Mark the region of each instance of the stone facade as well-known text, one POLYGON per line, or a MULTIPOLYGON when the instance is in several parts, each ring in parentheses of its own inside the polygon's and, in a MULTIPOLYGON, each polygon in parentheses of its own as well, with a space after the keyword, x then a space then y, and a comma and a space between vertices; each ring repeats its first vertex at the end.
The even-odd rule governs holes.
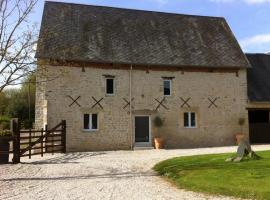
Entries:
MULTIPOLYGON (((237 77, 235 73, 223 72, 192 72, 147 70, 138 70, 103 68, 86 68, 84 73, 81 67, 51 66, 46 67, 46 76, 52 79, 41 83, 37 86, 36 126, 40 127, 47 123, 49 127, 53 127, 63 119, 67 121, 67 151, 89 151, 127 149, 131 149, 134 144, 134 115, 149 115, 152 119, 157 115, 164 119, 164 125, 159 131, 162 136, 165 139, 167 148, 183 148, 217 146, 231 145, 234 144, 234 135, 242 129, 238 124, 238 118, 245 118, 246 122, 242 130, 248 134, 247 89, 246 69, 239 70, 237 77), (98 131, 88 132, 83 130, 83 113, 98 113, 99 117, 99 127, 98 131), (172 80, 172 95, 166 98, 163 104, 170 109, 166 110, 162 106, 155 112, 158 102, 154 99, 163 100, 163 81, 162 77, 174 77, 172 80), (196 113, 197 128, 184 128, 183 116, 185 111, 192 111, 196 113), (105 91, 105 79, 104 75, 110 75, 115 76, 115 95, 111 96, 106 96, 105 91), (129 107, 123 108, 126 104, 123 98, 130 99, 130 91, 134 100, 132 103, 133 108, 130 115, 129 107), (186 106, 181 107, 182 103, 181 97, 184 99, 191 98, 189 101, 190 108, 186 106), (103 109, 96 105, 93 109, 92 107, 95 103, 92 97, 98 100, 102 98, 101 104, 103 109), (75 99, 80 96, 78 100, 79 106, 76 104, 69 106, 72 102, 68 95, 75 99), (213 106, 209 108, 210 102, 208 98, 213 99, 217 98, 216 103, 217 107, 213 106)), ((156 133, 152 127, 152 139, 156 133)))
POLYGON ((46 75, 45 73, 47 72, 44 66, 39 66, 36 74, 36 78, 37 82, 36 87, 36 93, 35 104, 36 102, 35 111, 35 128, 41 129, 39 128, 44 128, 47 123, 47 101, 45 96, 46 90, 46 84, 47 80, 46 75))

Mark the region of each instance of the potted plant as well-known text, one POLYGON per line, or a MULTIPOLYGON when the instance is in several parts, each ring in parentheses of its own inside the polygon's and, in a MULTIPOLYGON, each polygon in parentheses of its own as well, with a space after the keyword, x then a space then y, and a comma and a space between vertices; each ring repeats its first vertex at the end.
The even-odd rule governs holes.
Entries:
POLYGON ((155 149, 160 149, 164 148, 164 139, 162 138, 158 129, 162 127, 163 126, 163 122, 165 122, 158 116, 156 116, 153 121, 154 126, 155 130, 154 133, 155 131, 154 143, 155 149))
MULTIPOLYGON (((12 134, 10 130, 0 130, 0 151, 3 152, 9 152, 10 148, 9 142, 10 142, 12 134)), ((4 164, 8 163, 9 159, 9 153, 3 153, 1 154, 0 155, 0 164, 4 164)))
MULTIPOLYGON (((8 118, 4 116, 0 116, 0 152, 9 152, 10 147, 9 143, 11 139, 12 134, 10 130, 9 129, 9 120, 8 118)), ((9 153, 1 153, 0 156, 0 164, 4 164, 8 163, 9 159, 9 153)))
POLYGON ((243 132, 243 126, 245 123, 245 118, 239 118, 238 123, 238 124, 240 127, 241 131, 235 135, 236 139, 236 143, 238 144, 245 138, 245 134, 243 132))

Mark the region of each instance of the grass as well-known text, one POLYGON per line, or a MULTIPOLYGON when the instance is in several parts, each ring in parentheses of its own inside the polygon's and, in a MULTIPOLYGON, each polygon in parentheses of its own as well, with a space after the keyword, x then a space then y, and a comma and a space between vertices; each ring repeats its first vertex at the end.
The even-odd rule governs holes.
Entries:
POLYGON ((263 158, 259 160, 246 160, 239 163, 225 162, 225 160, 234 154, 224 154, 206 155, 183 157, 175 158, 163 161, 157 164, 154 168, 159 174, 165 177, 179 187, 182 188, 193 191, 211 194, 231 196, 243 198, 256 199, 260 199, 270 200, 270 151, 257 152, 257 154, 263 158))

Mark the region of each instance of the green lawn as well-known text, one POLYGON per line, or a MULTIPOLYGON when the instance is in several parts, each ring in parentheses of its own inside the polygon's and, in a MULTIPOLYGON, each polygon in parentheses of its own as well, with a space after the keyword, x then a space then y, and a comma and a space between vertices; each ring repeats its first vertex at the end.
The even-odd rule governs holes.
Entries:
POLYGON ((207 155, 184 157, 174 158, 158 163, 154 168, 159 174, 167 178, 179 187, 189 190, 212 194, 216 194, 239 197, 241 198, 260 199, 265 199, 270 200, 270 151, 256 152, 263 158, 260 160, 244 161, 240 163, 225 162, 225 159, 231 156, 233 154, 225 154, 207 155))

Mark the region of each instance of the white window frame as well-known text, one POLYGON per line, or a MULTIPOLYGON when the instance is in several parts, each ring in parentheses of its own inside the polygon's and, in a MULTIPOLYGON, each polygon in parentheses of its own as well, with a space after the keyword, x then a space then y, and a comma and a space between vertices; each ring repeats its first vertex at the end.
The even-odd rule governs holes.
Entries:
POLYGON ((115 78, 111 77, 106 77, 105 80, 105 92, 107 96, 114 96, 115 94, 115 78), (108 79, 112 79, 113 81, 113 93, 107 93, 107 81, 108 79))
POLYGON ((183 126, 184 124, 184 128, 197 128, 197 119, 196 112, 195 112, 189 111, 191 112, 184 112, 184 121, 183 126), (191 126, 191 114, 194 113, 195 115, 195 126, 191 126), (185 113, 188 113, 188 126, 185 126, 185 113))
POLYGON ((84 114, 85 115, 89 115, 89 129, 85 129, 84 126, 84 119, 83 117, 83 129, 84 131, 93 132, 100 130, 99 129, 99 114, 97 113, 84 113, 83 116, 84 117, 84 114), (92 129, 92 115, 95 114, 97 115, 97 129, 92 129))
POLYGON ((172 94, 172 80, 170 79, 163 79, 163 95, 166 96, 171 96, 172 94), (170 88, 170 94, 168 95, 166 95, 164 91, 165 89, 165 81, 168 81, 170 85, 169 90, 170 88))

